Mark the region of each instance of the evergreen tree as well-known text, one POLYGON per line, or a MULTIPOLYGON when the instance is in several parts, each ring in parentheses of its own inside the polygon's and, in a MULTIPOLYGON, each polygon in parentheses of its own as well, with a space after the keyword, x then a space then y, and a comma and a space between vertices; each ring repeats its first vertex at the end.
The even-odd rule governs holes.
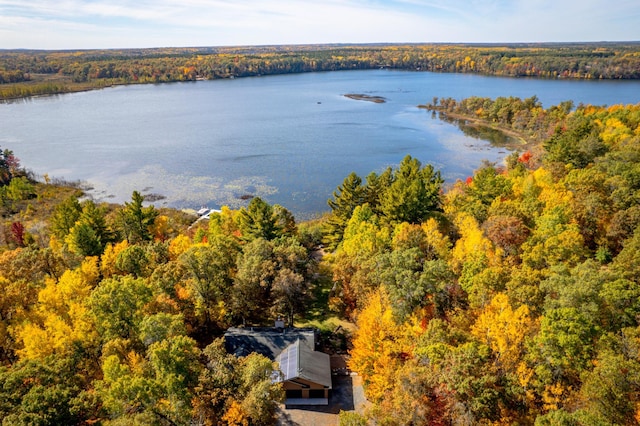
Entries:
POLYGON ((78 220, 82 212, 82 207, 76 196, 72 196, 57 205, 51 218, 51 233, 62 241, 67 236, 78 220))
POLYGON ((440 172, 434 170, 433 166, 429 165, 422 167, 420 161, 408 155, 402 161, 394 174, 394 179, 383 196, 381 203, 381 211, 390 223, 403 222, 420 223, 427 219, 432 212, 440 210, 441 201, 440 196, 441 186, 444 181, 441 177, 440 172))
POLYGON ((139 192, 135 191, 132 194, 132 202, 125 202, 125 207, 119 213, 118 217, 121 231, 125 239, 130 243, 136 243, 144 241, 148 241, 152 239, 150 228, 153 224, 158 213, 153 206, 143 207, 144 198, 139 192))
POLYGON ((113 235, 106 223, 105 214, 105 209, 98 207, 93 201, 89 200, 83 203, 82 208, 82 212, 79 217, 74 226, 70 229, 65 241, 69 246, 71 250, 80 255, 85 256, 96 256, 102 254, 107 243, 113 241, 113 235))
POLYGON ((100 255, 103 250, 103 246, 101 246, 99 239, 94 230, 86 223, 77 223, 71 230, 71 231, 65 240, 71 251, 82 256, 93 256, 100 255))
MULTIPOLYGON (((242 234, 242 238, 249 241, 259 238, 263 238, 270 241, 280 235, 278 224, 278 219, 274 214, 274 208, 259 197, 254 197, 246 208, 242 208, 238 214, 238 225, 242 234)), ((280 214, 281 218, 286 218, 286 215, 280 214)))
POLYGON ((379 175, 372 171, 366 178, 366 184, 364 187, 364 202, 368 203, 371 208, 376 214, 380 214, 380 207, 381 201, 385 193, 393 182, 394 177, 392 168, 388 167, 383 173, 379 175))
POLYGON ((297 234, 297 228, 294 216, 291 212, 282 206, 276 204, 273 207, 273 214, 279 234, 283 236, 293 236, 297 234))
POLYGON ((346 177, 341 185, 333 193, 333 199, 329 199, 328 203, 332 210, 331 217, 326 221, 323 231, 324 236, 323 241, 332 250, 336 248, 342 240, 344 231, 351 216, 355 208, 364 203, 364 189, 362 185, 362 179, 355 173, 353 172, 346 177))

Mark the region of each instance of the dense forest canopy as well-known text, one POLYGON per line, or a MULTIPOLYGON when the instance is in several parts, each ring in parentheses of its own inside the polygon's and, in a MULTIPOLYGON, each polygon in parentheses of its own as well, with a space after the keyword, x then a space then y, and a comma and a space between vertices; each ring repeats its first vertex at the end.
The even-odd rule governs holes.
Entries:
POLYGON ((423 71, 473 73, 502 76, 525 77, 595 79, 640 79, 640 42, 617 43, 561 43, 496 45, 492 44, 322 45, 137 49, 65 51, 0 50, 0 99, 16 98, 41 94, 57 93, 103 87, 116 84, 150 83, 321 71, 386 68, 423 71))
MULTIPOLYGON (((537 155, 530 152, 508 156, 505 165, 486 164, 441 196, 441 210, 414 221, 394 221, 367 200, 349 204, 352 213, 342 232, 342 239, 330 259, 336 288, 331 301, 333 307, 355 318, 359 327, 353 341, 350 366, 363 376, 366 394, 374 404, 367 416, 376 424, 403 425, 491 424, 580 425, 610 424, 635 425, 640 417, 639 346, 640 292, 638 266, 640 227, 639 202, 640 105, 602 107, 558 105, 544 111, 534 98, 470 99, 433 102, 430 107, 443 112, 452 111, 471 120, 480 117, 486 125, 512 126, 544 142, 537 155)), ((335 196, 335 200, 350 199, 344 195, 369 191, 374 184, 349 175, 335 196)), ((332 217, 343 213, 336 207, 332 217)), ((331 232, 324 237, 336 241, 331 232)))
POLYGON ((564 103, 544 110, 536 98, 504 98, 434 99, 426 108, 517 132, 540 148, 510 155, 503 165, 485 163, 469 178, 444 191, 439 171, 408 155, 397 166, 363 177, 350 173, 328 201, 330 213, 317 221, 299 224, 286 208, 255 198, 239 210, 224 209, 202 222, 183 212, 153 207, 136 191, 125 205, 96 204, 78 189, 49 180, 35 182, 9 149, 0 150, 0 412, 3 424, 212 424, 272 424, 283 392, 270 378, 272 362, 258 354, 239 359, 227 354, 220 336, 231 325, 269 325, 276 316, 296 325, 335 316, 358 324, 351 343, 349 367, 361 375, 371 407, 364 415, 343 416, 343 421, 391 425, 512 424, 551 425, 638 424, 640 411, 640 105, 589 106, 564 103))

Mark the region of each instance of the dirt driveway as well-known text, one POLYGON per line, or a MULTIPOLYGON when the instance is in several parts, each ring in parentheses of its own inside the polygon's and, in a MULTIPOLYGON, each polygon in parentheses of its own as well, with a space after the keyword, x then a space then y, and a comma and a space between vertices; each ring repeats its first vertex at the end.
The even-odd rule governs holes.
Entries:
POLYGON ((330 396, 328 406, 302 406, 288 407, 282 406, 279 413, 278 424, 284 426, 334 426, 338 425, 338 416, 341 410, 346 411, 357 411, 362 413, 367 404, 362 387, 361 379, 359 376, 343 375, 333 376, 333 389, 330 396))

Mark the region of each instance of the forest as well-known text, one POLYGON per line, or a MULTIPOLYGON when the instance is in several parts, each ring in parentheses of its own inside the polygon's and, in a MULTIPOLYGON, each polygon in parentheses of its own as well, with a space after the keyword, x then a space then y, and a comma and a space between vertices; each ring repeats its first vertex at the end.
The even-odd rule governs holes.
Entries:
POLYGON ((36 181, 7 147, 0 151, 0 413, 3 425, 58 424, 273 425, 283 389, 271 381, 272 361, 256 354, 240 359, 226 353, 221 337, 227 326, 269 325, 277 315, 296 325, 313 324, 326 331, 335 329, 334 320, 355 322, 355 331, 348 338, 349 368, 361 376, 370 405, 365 413, 341 413, 341 425, 637 425, 640 418, 640 105, 591 106, 566 103, 545 109, 534 99, 503 98, 435 99, 424 107, 500 128, 517 129, 525 140, 538 141, 538 149, 510 154, 503 164, 483 163, 471 176, 446 188, 438 170, 408 155, 395 167, 363 177, 350 173, 329 198, 327 215, 299 224, 287 209, 255 197, 238 211, 227 208, 196 224, 188 213, 154 207, 137 191, 124 206, 93 202, 80 188, 45 176, 36 181))
POLYGON ((119 84, 154 83, 241 77, 305 72, 384 68, 422 71, 468 73, 499 76, 586 79, 640 79, 640 46, 638 42, 603 43, 559 43, 498 45, 494 44, 423 44, 303 45, 279 46, 177 48, 62 51, 15 50, 0 50, 0 100, 101 88, 119 84))

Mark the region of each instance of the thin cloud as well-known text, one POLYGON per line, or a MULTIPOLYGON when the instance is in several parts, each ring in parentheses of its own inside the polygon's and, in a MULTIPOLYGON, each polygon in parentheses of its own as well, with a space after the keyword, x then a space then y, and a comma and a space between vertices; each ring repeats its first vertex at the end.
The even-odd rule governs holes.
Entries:
POLYGON ((135 2, 123 0, 0 0, 0 48, 24 47, 43 48, 137 47, 192 45, 275 44, 341 42, 497 42, 522 41, 639 40, 640 36, 637 24, 640 10, 637 1, 625 0, 617 1, 614 8, 605 0, 538 1, 508 0, 327 0, 139 0, 135 2), (46 23, 46 33, 42 32, 42 23, 46 23))

